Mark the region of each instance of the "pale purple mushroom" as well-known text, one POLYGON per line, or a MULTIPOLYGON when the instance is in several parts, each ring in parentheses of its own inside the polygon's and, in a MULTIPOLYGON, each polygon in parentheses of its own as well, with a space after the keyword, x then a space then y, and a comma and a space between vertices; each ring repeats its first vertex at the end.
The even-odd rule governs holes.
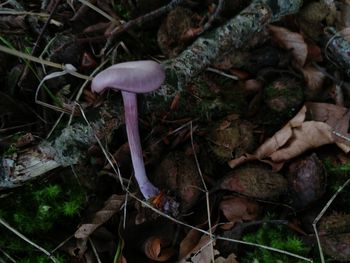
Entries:
POLYGON ((124 103, 125 121, 129 146, 136 180, 145 199, 151 198, 157 195, 160 191, 149 180, 146 174, 143 158, 138 125, 137 93, 145 93, 153 91, 159 88, 165 79, 165 73, 161 65, 153 61, 146 60, 144 61, 139 61, 127 62, 114 65, 102 71, 93 79, 91 87, 92 91, 100 93, 109 88, 121 91, 124 103))

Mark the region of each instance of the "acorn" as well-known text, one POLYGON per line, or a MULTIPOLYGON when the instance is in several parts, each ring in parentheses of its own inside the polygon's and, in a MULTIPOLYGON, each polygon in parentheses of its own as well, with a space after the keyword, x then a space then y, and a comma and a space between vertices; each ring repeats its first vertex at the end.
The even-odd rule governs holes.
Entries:
POLYGON ((160 163, 155 170, 153 179, 155 184, 160 185, 164 189, 168 189, 173 192, 177 194, 181 201, 182 211, 186 211, 188 209, 196 202, 198 197, 199 197, 200 191, 199 189, 202 188, 202 184, 196 164, 195 160, 193 156, 186 156, 185 152, 179 151, 175 151, 169 153, 160 163))
POLYGON ((291 198, 291 204, 296 208, 300 209, 305 208, 318 200, 322 197, 325 192, 326 184, 326 170, 323 164, 319 159, 315 153, 313 153, 305 158, 294 160, 292 162, 289 166, 287 176, 291 198))
POLYGON ((264 101, 267 107, 276 112, 283 115, 289 115, 295 111, 296 111, 303 101, 303 88, 300 82, 294 78, 290 76, 283 76, 269 83, 265 86, 263 94, 264 94, 264 101))
POLYGON ((233 121, 230 116, 225 119, 219 122, 210 132, 208 137, 209 145, 211 150, 218 159, 223 162, 227 161, 240 156, 245 153, 254 151, 255 145, 255 138, 253 132, 254 127, 251 123, 237 119, 233 121))
POLYGON ((261 165, 253 165, 249 164, 235 169, 231 172, 224 178, 220 184, 219 188, 225 190, 234 191, 249 197, 260 199, 267 199, 269 200, 277 198, 280 195, 287 190, 287 181, 281 174, 274 172, 269 168, 265 166, 261 165))

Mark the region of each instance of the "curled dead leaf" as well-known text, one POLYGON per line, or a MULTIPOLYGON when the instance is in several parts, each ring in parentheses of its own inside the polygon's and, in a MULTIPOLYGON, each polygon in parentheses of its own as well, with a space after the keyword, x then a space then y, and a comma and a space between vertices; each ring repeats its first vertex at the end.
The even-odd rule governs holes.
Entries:
POLYGON ((269 25, 269 29, 272 34, 273 38, 283 47, 287 49, 291 49, 293 54, 294 58, 298 65, 302 67, 305 63, 307 57, 308 51, 307 44, 306 44, 302 35, 298 33, 294 32, 282 27, 275 26, 269 25))
POLYGON ((221 256, 216 259, 215 258, 215 263, 238 263, 238 261, 236 259, 236 255, 232 253, 233 254, 231 254, 226 258, 221 257, 221 256))
POLYGON ((120 196, 121 195, 112 195, 105 203, 104 207, 100 210, 96 212, 92 219, 89 223, 82 224, 74 234, 75 238, 82 239, 86 239, 100 226, 110 219, 113 215, 119 211, 122 204, 124 203, 125 197, 124 195, 120 196))
POLYGON ((202 235, 203 234, 198 231, 194 229, 191 229, 187 234, 180 244, 179 254, 179 258, 182 258, 189 254, 198 243, 201 238, 202 235))
POLYGON ((212 242, 213 242, 208 235, 203 235, 200 239, 198 243, 196 245, 185 257, 181 258, 180 259, 177 263, 185 263, 189 262, 196 263, 211 263, 212 256, 212 252, 214 255, 219 254, 217 250, 212 251, 211 241, 212 242))
POLYGON ((301 69, 300 69, 303 75, 307 85, 307 90, 306 92, 310 98, 312 98, 318 94, 321 90, 323 86, 323 84, 326 78, 325 74, 319 70, 312 66, 307 66, 301 69))
POLYGON ((168 260, 175 255, 176 251, 171 247, 168 247, 168 242, 163 239, 162 239, 158 237, 154 236, 149 238, 145 241, 145 242, 143 246, 145 255, 150 259, 160 262, 164 262, 168 260))
POLYGON ((283 128, 275 133, 272 137, 268 139, 251 155, 247 154, 238 158, 232 160, 228 162, 231 168, 250 160, 260 160, 270 164, 276 171, 282 168, 284 162, 295 157, 308 150, 324 145, 334 143, 345 152, 350 152, 350 134, 348 130, 350 118, 350 114, 346 108, 324 103, 306 103, 295 117, 290 120, 283 128), (306 120, 307 117, 312 120, 306 120))

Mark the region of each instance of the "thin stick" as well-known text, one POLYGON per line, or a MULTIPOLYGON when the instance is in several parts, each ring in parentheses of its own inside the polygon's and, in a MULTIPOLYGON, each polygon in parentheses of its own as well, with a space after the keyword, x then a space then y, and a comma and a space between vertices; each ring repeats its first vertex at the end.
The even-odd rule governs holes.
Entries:
POLYGON ((244 241, 240 240, 217 236, 216 239, 218 240, 222 240, 226 241, 233 242, 246 245, 258 247, 264 249, 275 252, 287 255, 293 257, 298 258, 305 261, 312 262, 313 262, 313 260, 296 254, 286 251, 271 247, 254 243, 244 241))
POLYGON ((90 243, 95 256, 98 263, 102 263, 102 262, 99 256, 95 246, 93 242, 90 237, 88 238, 90 243))
MULTIPOLYGON (((44 33, 52 18, 59 4, 60 4, 61 0, 56 0, 53 6, 52 10, 42 28, 41 28, 39 36, 37 38, 36 42, 35 42, 31 52, 32 57, 33 56, 35 56, 38 50, 39 46, 40 43, 43 37, 44 33)), ((18 82, 18 83, 22 83, 28 72, 29 66, 29 64, 26 64, 25 68, 22 71, 20 79, 18 82)), ((21 86, 20 84, 19 86, 21 86)))
POLYGON ((64 240, 57 246, 51 251, 51 255, 52 254, 60 248, 65 244, 73 237, 75 236, 73 235, 71 235, 64 240))
POLYGON ((52 254, 40 246, 34 243, 34 242, 30 240, 18 231, 12 227, 6 222, 1 218, 0 219, 0 224, 4 226, 6 228, 12 232, 20 238, 39 250, 49 257, 53 262, 58 263, 59 263, 52 254))
POLYGON ((9 254, 2 249, 0 247, 0 251, 4 254, 6 258, 8 258, 11 262, 16 263, 16 260, 12 258, 9 254))
POLYGON ((183 0, 172 0, 170 3, 155 10, 143 16, 141 16, 135 19, 125 23, 118 26, 113 30, 111 31, 110 35, 110 39, 114 38, 123 32, 127 31, 128 30, 137 25, 141 25, 141 24, 152 20, 168 12, 183 2, 185 1, 183 0))
MULTIPOLYGON (((9 48, 2 45, 0 45, 0 52, 4 52, 10 55, 12 55, 20 58, 25 59, 38 63, 42 64, 55 68, 63 70, 66 68, 65 65, 60 64, 52 62, 47 60, 41 59, 19 51, 14 49, 9 48)), ((72 75, 79 78, 83 79, 92 80, 92 78, 88 76, 81 74, 77 72, 68 72, 72 75)))
POLYGON ((208 67, 206 70, 210 72, 212 72, 225 77, 235 80, 239 80, 239 78, 237 76, 225 73, 225 72, 218 70, 214 68, 208 67))
POLYGON ((214 247, 213 245, 214 239, 212 231, 212 226, 210 210, 209 196, 209 192, 204 179, 199 163, 195 149, 194 145, 193 134, 193 124, 194 123, 190 122, 190 129, 191 143, 197 168, 199 174, 203 185, 206 197, 206 203, 207 213, 209 232, 211 241, 210 244, 211 248, 211 252, 212 262, 215 262, 214 255, 214 247))
POLYGON ((95 6, 89 2, 85 0, 78 0, 78 1, 92 9, 96 12, 108 19, 109 21, 117 23, 118 21, 102 10, 95 6))
POLYGON ((326 204, 324 207, 315 219, 312 224, 316 237, 320 255, 321 262, 324 263, 325 263, 325 261, 321 244, 317 229, 317 224, 321 218, 325 213, 337 196, 350 182, 350 177, 342 186, 338 188, 338 189, 335 193, 326 204))

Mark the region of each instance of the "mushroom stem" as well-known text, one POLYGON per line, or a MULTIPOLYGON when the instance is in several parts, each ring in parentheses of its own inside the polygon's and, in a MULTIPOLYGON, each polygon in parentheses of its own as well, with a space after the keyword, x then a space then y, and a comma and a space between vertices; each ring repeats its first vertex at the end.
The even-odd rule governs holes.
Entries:
POLYGON ((147 177, 144 164, 139 132, 138 123, 137 97, 135 93, 128 92, 126 91, 122 91, 122 95, 124 103, 125 119, 125 123, 126 127, 129 146, 136 180, 145 199, 153 197, 159 193, 159 190, 151 183, 147 177))

